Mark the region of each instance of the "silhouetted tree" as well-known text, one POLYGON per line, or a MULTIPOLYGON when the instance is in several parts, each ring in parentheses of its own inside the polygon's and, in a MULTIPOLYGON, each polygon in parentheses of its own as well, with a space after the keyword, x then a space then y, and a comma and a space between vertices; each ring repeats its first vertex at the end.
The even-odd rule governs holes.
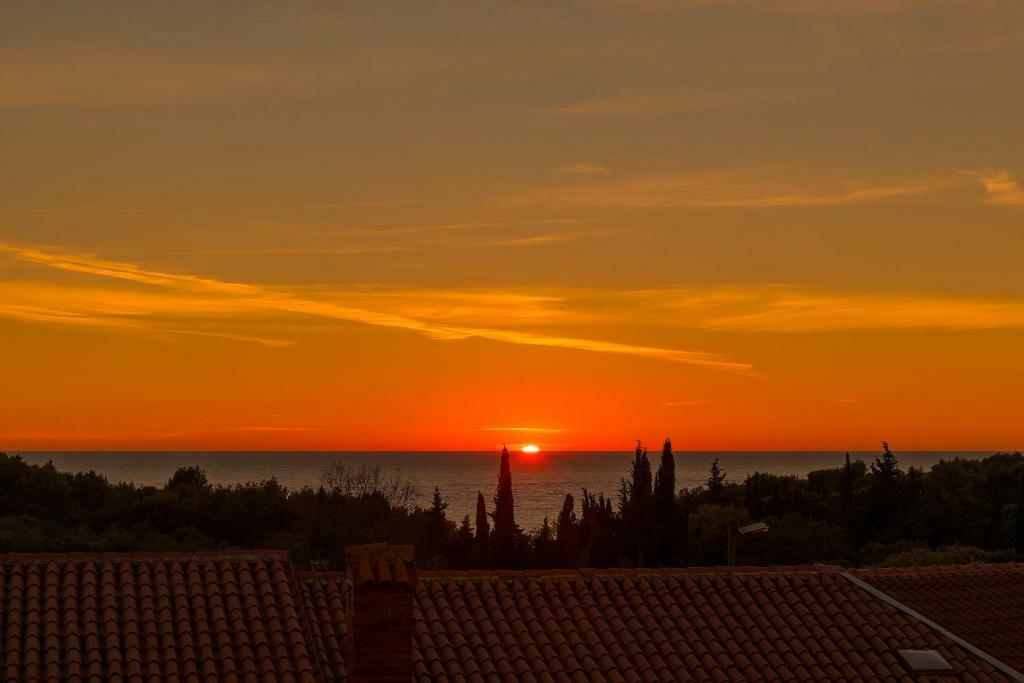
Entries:
POLYGON ((1019 553, 1024 553, 1024 474, 1021 474, 1018 488, 1018 497, 1015 522, 1015 550, 1019 553))
POLYGON ((444 500, 440 492, 439 487, 435 486, 430 511, 432 517, 439 518, 443 518, 448 505, 444 500))
POLYGON ((543 568, 550 568, 555 565, 557 548, 548 517, 544 516, 541 528, 537 532, 534 538, 534 546, 535 564, 543 568))
POLYGON ((617 557, 616 537, 613 530, 614 515, 611 501, 602 494, 596 497, 585 488, 581 492, 582 513, 580 523, 580 565, 585 566, 609 566, 617 557))
POLYGON ((871 472, 879 481, 888 482, 893 482, 898 478, 899 472, 898 461, 892 452, 887 442, 882 441, 883 452, 880 458, 876 455, 873 462, 870 467, 871 472))
POLYGON ((629 558, 643 564, 655 559, 658 530, 653 489, 653 480, 647 450, 638 439, 634 453, 630 481, 623 480, 620 489, 620 510, 623 536, 629 558))
POLYGON ((556 521, 555 536, 558 549, 558 562, 560 566, 567 567, 575 566, 579 553, 579 527, 574 507, 575 500, 571 494, 566 494, 561 511, 556 521))
POLYGON ((909 540, 919 540, 925 536, 926 531, 921 512, 921 503, 924 493, 924 473, 922 469, 915 466, 910 466, 906 474, 901 489, 900 509, 902 510, 901 517, 901 536, 909 540))
POLYGON ((680 490, 676 500, 676 509, 679 521, 679 537, 678 541, 679 553, 679 558, 684 566, 690 564, 690 538, 689 529, 690 517, 692 510, 692 497, 691 492, 686 487, 680 490))
POLYGON ((763 515, 761 483, 761 477, 759 473, 755 473, 746 477, 745 484, 745 504, 751 519, 756 520, 760 519, 763 515))
POLYGON ((494 528, 492 539, 492 553, 497 567, 510 567, 515 564, 516 552, 517 529, 514 517, 514 504, 509 452, 504 445, 500 459, 499 481, 494 499, 495 507, 493 516, 494 528))
POLYGON ((197 466, 186 466, 176 470, 167 484, 167 489, 172 490, 179 490, 188 489, 206 491, 210 490, 211 486, 204 470, 197 466))
MULTIPOLYGON (((288 491, 273 479, 230 486, 211 485, 199 467, 176 473, 163 487, 113 484, 95 473, 71 474, 59 471, 51 464, 35 465, 0 454, 0 552, 124 552, 143 549, 179 551, 213 550, 228 547, 286 547, 299 566, 313 559, 342 560, 342 548, 359 543, 384 542, 416 545, 418 563, 425 568, 458 568, 481 565, 488 560, 478 549, 494 549, 494 525, 483 496, 478 494, 476 538, 469 517, 456 524, 447 518, 448 507, 438 488, 423 506, 402 504, 412 490, 399 474, 383 476, 378 469, 337 466, 325 474, 321 487, 288 491)), ((720 469, 721 505, 710 505, 706 487, 679 491, 675 501, 679 525, 675 559, 696 564, 724 561, 725 523, 744 521, 757 507, 773 529, 771 536, 747 538, 740 555, 744 563, 769 564, 840 560, 854 565, 928 562, 1005 561, 1014 547, 1024 554, 1024 455, 1005 452, 981 459, 955 458, 939 461, 927 471, 912 466, 901 473, 893 455, 882 453, 871 473, 863 461, 797 476, 754 473, 746 482, 747 509, 743 510, 744 486, 726 482, 720 469), (844 479, 853 482, 854 499, 846 514, 841 513, 844 479), (884 495, 886 481, 894 487, 884 495)), ((512 523, 512 551, 504 567, 620 566, 664 559, 639 553, 648 524, 625 524, 634 512, 615 514, 611 499, 584 491, 576 498, 567 495, 557 521, 526 535, 512 523)), ((623 481, 632 505, 633 476, 623 481)), ((653 490, 662 492, 660 475, 653 490)), ((638 482, 645 480, 641 463, 638 482)), ((504 480, 511 487, 510 470, 504 480)))
POLYGON ((840 488, 841 508, 844 514, 848 514, 853 503, 854 489, 854 475, 849 452, 845 453, 845 462, 840 480, 840 488))
POLYGON ((664 564, 672 564, 677 558, 676 539, 678 535, 678 517, 676 509, 675 494, 676 481, 674 456, 670 439, 666 438, 664 442, 661 458, 654 482, 655 507, 658 535, 657 544, 657 555, 660 562, 664 564))
POLYGON ((489 555, 490 527, 486 505, 482 492, 478 492, 476 511, 475 536, 477 554, 478 558, 481 563, 485 563, 489 555))
POLYGON ((471 564, 471 560, 476 552, 476 543, 472 526, 471 527, 470 517, 467 513, 464 517, 458 529, 457 535, 460 565, 464 568, 468 568, 471 564))
POLYGON ((875 457, 870 467, 871 477, 870 504, 868 512, 868 523, 873 525, 880 540, 888 542, 896 540, 901 535, 898 527, 905 510, 900 484, 900 472, 897 459, 890 449, 889 444, 883 440, 882 445, 883 451, 881 455, 875 457))
POLYGON ((650 499, 653 495, 653 482, 651 469, 646 447, 638 440, 635 450, 631 476, 631 495, 634 500, 645 500, 650 499))
POLYGON ((719 467, 719 459, 716 457, 711 466, 707 483, 707 492, 709 501, 716 503, 721 502, 726 486, 726 473, 719 467))
POLYGON ((1001 479, 995 471, 989 471, 987 478, 987 485, 990 508, 990 515, 988 539, 990 545, 995 546, 999 546, 1002 535, 1002 522, 1004 505, 1001 479))
POLYGON ((431 505, 427 512, 426 534, 421 545, 424 552, 428 557, 424 558, 430 566, 439 567, 443 565, 443 560, 449 549, 449 532, 453 525, 446 517, 446 510, 448 505, 441 495, 439 487, 435 487, 431 505))

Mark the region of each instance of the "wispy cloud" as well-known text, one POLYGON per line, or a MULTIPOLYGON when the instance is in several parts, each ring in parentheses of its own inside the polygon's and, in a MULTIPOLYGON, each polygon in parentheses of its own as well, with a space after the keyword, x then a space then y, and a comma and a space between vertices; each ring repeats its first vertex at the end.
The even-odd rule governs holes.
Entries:
POLYGON ((882 184, 789 177, 775 167, 638 178, 614 182, 607 182, 542 189, 530 194, 512 199, 511 203, 535 203, 597 208, 704 208, 727 207, 741 208, 818 207, 862 203, 922 194, 935 191, 950 184, 948 179, 930 179, 913 182, 897 181, 882 184))
POLYGON ((512 229, 541 226, 574 226, 582 224, 591 223, 594 219, 586 218, 559 218, 540 217, 531 219, 517 220, 490 220, 470 221, 399 226, 388 226, 372 228, 339 228, 331 231, 331 235, 395 236, 440 233, 482 231, 492 229, 512 229))
POLYGON ((411 200, 377 200, 373 201, 361 201, 309 204, 303 205, 301 208, 309 210, 332 209, 361 208, 371 208, 391 206, 398 206, 409 205, 417 203, 411 200))
POLYGON ((605 174, 610 172, 608 168, 602 165, 583 163, 580 163, 559 167, 560 172, 573 175, 588 175, 605 174))
POLYGON ((569 430, 562 428, 528 427, 530 426, 486 426, 480 427, 480 431, 511 432, 546 433, 564 433, 569 430))
POLYGON ((1024 327, 1024 301, 899 294, 894 293, 856 294, 817 292, 782 286, 713 288, 684 288, 637 295, 640 300, 647 298, 653 309, 675 310, 677 324, 710 331, 727 332, 774 332, 799 333, 856 330, 934 329, 949 330, 1012 328, 1024 327))
POLYGON ((310 255, 333 256, 347 256, 402 252, 411 250, 409 246, 391 245, 383 245, 379 246, 345 247, 319 247, 274 246, 247 248, 209 248, 197 250, 197 253, 208 255, 244 256, 283 255, 310 255))
POLYGON ((770 0, 766 2, 755 0, 738 0, 749 5, 782 12, 825 14, 899 14, 937 6, 955 7, 959 6, 966 7, 972 4, 969 0, 770 0))
POLYGON ((808 14, 898 14, 936 6, 957 7, 967 7, 973 4, 970 0, 585 0, 593 5, 636 9, 655 10, 711 7, 715 8, 732 7, 750 11, 808 14))
POLYGON ((296 341, 271 338, 225 332, 219 332, 195 330, 188 330, 155 328, 156 331, 164 332, 172 334, 178 334, 196 336, 204 336, 242 342, 250 342, 273 348, 282 348, 295 345, 296 341))
POLYGON ((272 432, 312 431, 313 427, 299 426, 238 426, 234 427, 226 427, 223 429, 230 431, 272 432))
POLYGON ((621 93, 602 98, 590 99, 554 107, 548 110, 552 113, 571 116, 649 116, 678 113, 716 108, 740 103, 784 96, 781 90, 771 92, 753 89, 720 90, 722 91, 692 89, 675 92, 647 93, 621 93))
POLYGON ((518 238, 499 240, 494 240, 486 243, 491 246, 502 247, 526 247, 543 245, 570 240, 573 236, 566 234, 550 234, 548 235, 541 235, 518 238))
POLYGON ((181 293, 202 293, 228 299, 229 305, 254 311, 272 311, 414 331, 432 339, 449 340, 476 338, 512 344, 557 348, 650 358, 744 372, 752 367, 748 364, 730 361, 717 354, 538 333, 500 328, 442 325, 397 314, 342 305, 329 301, 302 296, 257 285, 229 282, 199 276, 151 270, 132 264, 99 259, 91 256, 57 254, 38 249, 14 246, 0 243, 0 250, 20 260, 61 270, 98 276, 158 287, 181 293))
POLYGON ((273 71, 253 65, 194 62, 167 59, 149 54, 101 51, 81 52, 75 53, 50 53, 42 55, 5 53, 0 56, 6 66, 0 73, 0 107, 72 105, 85 106, 129 106, 161 104, 203 97, 222 96, 227 93, 237 94, 241 90, 272 87, 280 83, 282 77, 273 71))
POLYGON ((985 189, 989 202, 993 204, 1013 206, 1024 206, 1024 189, 1006 170, 985 170, 983 171, 971 171, 967 173, 976 178, 985 189))
POLYGON ((826 291, 783 285, 689 286, 650 290, 501 289, 399 289, 373 285, 348 289, 312 288, 278 289, 142 269, 131 265, 0 246, 0 250, 41 265, 138 283, 143 287, 108 287, 37 282, 0 283, 0 315, 31 321, 165 334, 190 334, 253 342, 272 347, 289 346, 291 340, 252 334, 236 326, 258 324, 261 331, 282 323, 281 315, 298 315, 409 330, 434 339, 449 340, 479 338, 506 343, 622 354, 740 370, 750 369, 748 364, 734 362, 718 355, 659 346, 590 339, 578 330, 602 328, 658 329, 675 328, 707 332, 802 333, 854 330, 973 330, 1024 327, 1024 301, 1014 298, 957 297, 887 292, 865 293, 826 291), (553 334, 553 330, 573 330, 573 334, 553 334), (235 328, 215 329, 227 321, 235 328))
MULTIPOLYGON (((223 331, 214 331, 171 327, 143 316, 138 313, 113 312, 109 306, 102 305, 96 306, 96 297, 81 299, 82 290, 66 288, 62 298, 40 297, 33 284, 21 286, 21 291, 14 296, 41 298, 54 303, 41 305, 9 302, 0 304, 0 316, 31 322, 46 323, 115 330, 124 332, 150 334, 159 336, 178 335, 218 338, 232 341, 253 343, 273 348, 281 348, 294 345, 295 341, 223 331)), ((112 300, 122 299, 118 293, 113 293, 112 300)), ((51 294, 57 293, 57 289, 47 288, 51 294)))

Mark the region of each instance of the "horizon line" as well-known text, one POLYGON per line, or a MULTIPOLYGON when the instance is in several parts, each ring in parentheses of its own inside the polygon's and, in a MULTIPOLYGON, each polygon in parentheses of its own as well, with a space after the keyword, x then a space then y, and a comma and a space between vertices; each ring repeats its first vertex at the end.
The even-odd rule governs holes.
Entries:
MULTIPOLYGON (((347 449, 342 450, 280 449, 12 449, 0 448, 0 452, 9 456, 23 454, 98 454, 111 453, 162 454, 190 453, 203 454, 429 454, 478 454, 500 453, 500 449, 442 449, 369 450, 347 449)), ((790 453, 794 454, 851 453, 869 453, 879 449, 716 449, 673 449, 673 454, 688 453, 790 453)), ((1015 453, 1024 451, 1020 448, 912 448, 894 450, 893 453, 1015 453)), ((633 449, 542 449, 541 453, 553 454, 572 453, 600 453, 633 455, 633 449)), ((657 455, 658 451, 647 450, 649 454, 657 455)), ((510 452, 519 450, 514 448, 510 452)))

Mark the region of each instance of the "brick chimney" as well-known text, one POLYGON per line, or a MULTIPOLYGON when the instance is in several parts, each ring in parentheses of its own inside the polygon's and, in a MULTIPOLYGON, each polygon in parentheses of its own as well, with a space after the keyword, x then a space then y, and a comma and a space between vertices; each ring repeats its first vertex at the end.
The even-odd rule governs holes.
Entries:
POLYGON ((415 566, 413 562, 413 546, 401 546, 382 544, 369 544, 347 547, 345 561, 349 594, 348 598, 347 673, 349 683, 410 683, 412 676, 413 604, 417 582, 415 566))

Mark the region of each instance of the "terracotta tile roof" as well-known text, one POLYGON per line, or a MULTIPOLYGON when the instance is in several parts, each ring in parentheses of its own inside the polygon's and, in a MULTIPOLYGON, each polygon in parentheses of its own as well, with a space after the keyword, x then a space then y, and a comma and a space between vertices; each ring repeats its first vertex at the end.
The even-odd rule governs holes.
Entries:
POLYGON ((0 555, 0 639, 3 655, 0 665, 4 681, 134 681, 198 682, 203 681, 285 681, 313 683, 322 679, 306 645, 304 613, 287 553, 272 551, 250 551, 234 553, 175 553, 0 555))
POLYGON ((347 626, 346 603, 346 576, 344 572, 299 572, 301 594, 309 618, 310 630, 310 644, 315 650, 322 668, 325 681, 329 683, 338 683, 346 681, 346 666, 345 658, 347 626))
MULTIPOLYGON (((367 580, 416 584, 411 680, 421 682, 600 682, 790 680, 993 681, 1008 680, 985 659, 878 596, 835 567, 709 568, 658 570, 582 570, 538 572, 420 572, 418 578, 401 548, 385 568, 355 566, 367 580), (953 666, 953 674, 911 674, 898 650, 935 650, 953 666)), ((0 555, 0 673, 4 681, 247 682, 345 683, 346 579, 344 572, 294 572, 285 552, 246 551, 215 553, 175 553, 0 555)), ((913 596, 915 577, 926 576, 929 591, 962 590, 964 619, 985 633, 987 619, 1022 618, 1019 588, 996 594, 1005 609, 999 613, 987 596, 991 586, 1019 579, 1019 564, 1003 570, 971 568, 860 572, 874 584, 893 583, 893 595, 927 612, 913 596), (943 585, 947 574, 958 577, 943 585)), ((997 647, 1019 648, 992 630, 993 656, 997 647)), ((946 624, 952 632, 983 648, 982 640, 946 624)), ((1000 622, 1006 632, 1021 630, 1019 622, 1000 622)))
MULTIPOLYGON (((422 682, 644 682, 692 680, 743 681, 774 679, 806 680, 993 681, 1009 680, 992 666, 943 635, 847 580, 838 568, 820 566, 727 569, 707 568, 659 570, 582 570, 539 572, 420 572, 415 611, 414 680, 422 682), (953 675, 912 675, 897 652, 901 649, 935 649, 954 666, 953 675)), ((344 681, 344 575, 340 573, 299 573, 313 628, 313 639, 330 681, 344 681)))
POLYGON ((958 636, 1019 671, 1024 671, 1024 564, 1008 563, 896 568, 872 568, 855 571, 857 576, 887 593, 958 636))

